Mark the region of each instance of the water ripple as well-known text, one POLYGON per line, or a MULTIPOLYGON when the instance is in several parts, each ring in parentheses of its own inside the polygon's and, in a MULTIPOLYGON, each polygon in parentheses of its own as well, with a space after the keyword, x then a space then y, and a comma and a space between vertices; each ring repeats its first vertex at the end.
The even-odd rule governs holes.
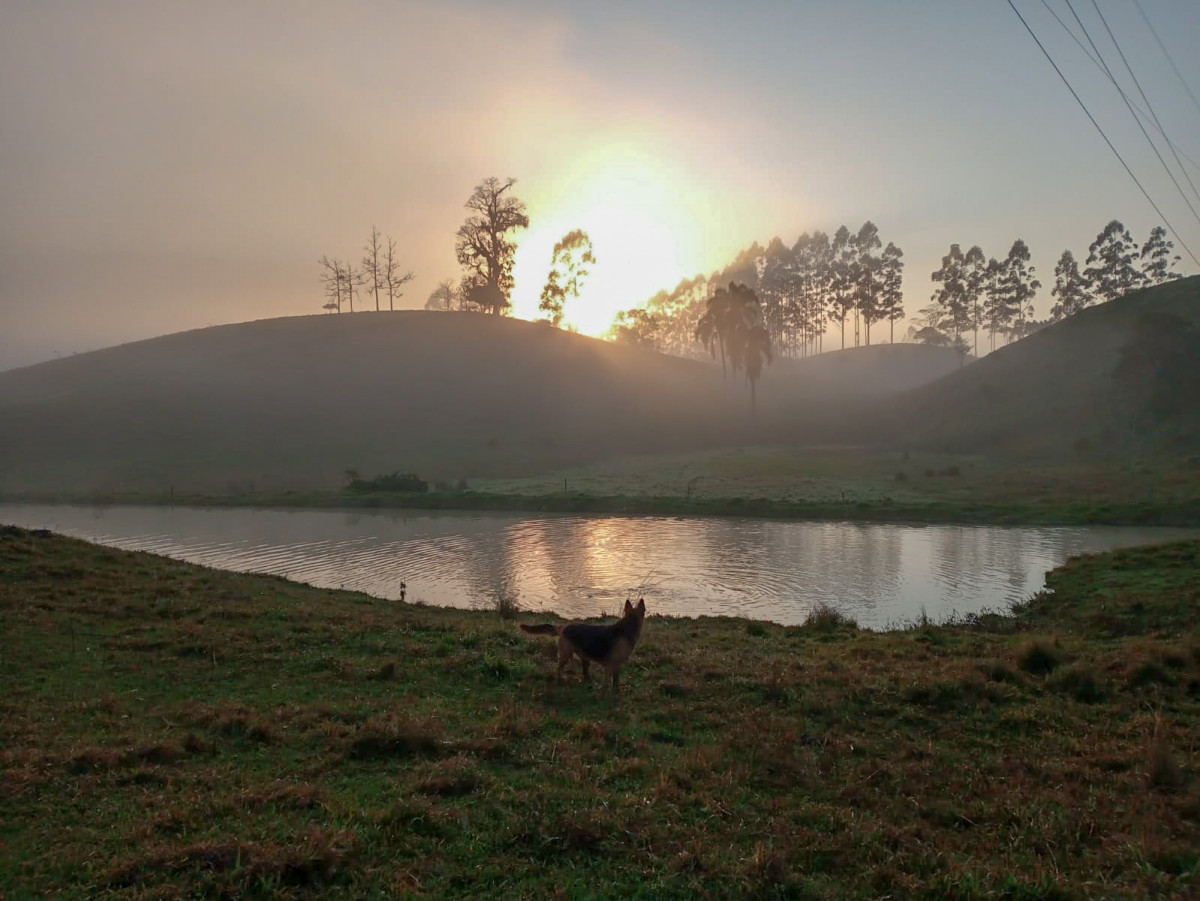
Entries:
POLYGON ((1195 531, 1143 528, 1023 528, 978 526, 784 522, 756 520, 448 513, 0 505, 0 522, 50 529, 123 549, 143 550, 216 568, 274 574, 322 587, 347 588, 386 598, 399 598, 401 581, 407 583, 409 599, 442 606, 485 607, 500 594, 515 595, 524 608, 582 617, 615 612, 627 596, 644 595, 653 613, 677 615, 728 615, 799 623, 817 603, 833 605, 869 627, 880 628, 919 618, 1004 609, 1041 588, 1044 572, 1074 554, 1194 535, 1195 531))

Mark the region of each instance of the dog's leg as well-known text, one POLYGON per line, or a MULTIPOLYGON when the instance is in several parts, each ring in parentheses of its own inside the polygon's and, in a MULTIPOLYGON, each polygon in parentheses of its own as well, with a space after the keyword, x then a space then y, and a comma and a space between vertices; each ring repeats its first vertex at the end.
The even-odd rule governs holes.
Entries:
POLYGON ((590 681, 590 673, 589 675, 590 661, 586 658, 581 656, 582 671, 583 681, 590 681))
POLYGON ((565 667, 571 658, 573 652, 570 644, 565 639, 560 637, 557 647, 557 666, 556 681, 561 683, 563 679, 563 672, 565 667))

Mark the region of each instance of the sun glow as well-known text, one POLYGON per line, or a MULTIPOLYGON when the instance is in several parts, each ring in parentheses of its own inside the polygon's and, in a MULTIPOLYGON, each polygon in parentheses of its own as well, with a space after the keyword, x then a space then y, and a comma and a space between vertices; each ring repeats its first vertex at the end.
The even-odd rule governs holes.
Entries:
POLYGON ((655 162, 624 148, 599 152, 603 159, 588 160, 576 170, 590 173, 564 188, 556 197, 547 197, 542 210, 530 203, 531 230, 520 239, 514 270, 513 315, 528 319, 542 318, 537 305, 548 273, 554 244, 571 229, 582 228, 592 241, 596 259, 578 297, 567 300, 564 323, 587 335, 599 336, 608 330, 616 313, 638 305, 660 290, 672 288, 684 276, 690 277, 703 268, 698 223, 674 177, 655 162))

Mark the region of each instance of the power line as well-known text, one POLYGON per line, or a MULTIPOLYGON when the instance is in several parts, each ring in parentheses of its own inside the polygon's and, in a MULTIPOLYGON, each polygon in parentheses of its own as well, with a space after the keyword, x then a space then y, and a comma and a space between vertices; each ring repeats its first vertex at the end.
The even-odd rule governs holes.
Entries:
MULTIPOLYGON (((1181 171, 1199 200, 1200 195, 1178 156, 1174 151, 1174 147, 1170 140, 1166 139, 1165 132, 1152 105, 1140 84, 1118 42, 1095 0, 1091 1, 1111 40, 1152 117, 1156 125, 1162 133, 1175 158, 1175 160, 1181 171)), ((1196 211, 1192 208, 1194 216, 1196 211)), ((1200 216, 1196 217, 1200 222, 1200 216)))
POLYGON ((1006 0, 1058 75, 1116 157, 1165 225, 1172 233, 1181 246, 1199 267, 1200 261, 1183 240, 1147 192, 1081 99, 1018 9, 1012 0, 1006 0))
MULTIPOLYGON (((1107 77, 1117 91, 1124 95, 1124 91, 1120 84, 1112 78, 1111 74, 1104 65, 1079 38, 1074 31, 1062 18, 1047 0, 1041 0, 1042 4, 1090 61, 1094 65, 1107 77)), ((1160 125, 1154 123, 1156 128, 1175 154, 1179 155, 1200 172, 1200 164, 1182 149, 1172 142, 1160 125)), ((1136 103, 1133 104, 1137 113, 1144 121, 1149 121, 1150 115, 1136 103)))
MULTIPOLYGON (((1122 90, 1121 95, 1131 116, 1147 141, 1179 194, 1197 222, 1200 223, 1200 215, 1192 204, 1162 156, 1156 145, 1134 112, 1132 105, 1127 95, 1122 90)), ((1111 80, 1115 82, 1115 78, 1072 4, 1072 0, 1065 0, 1067 5, 1087 40, 1100 58, 1111 80)), ((1123 60, 1125 59, 1110 30, 1109 35, 1123 60)), ((1141 92, 1140 85, 1134 76, 1133 81, 1141 92)), ((1093 0, 1093 5, 1099 14, 1099 9, 1093 0)), ((1126 61, 1126 66, 1132 77, 1132 72, 1126 61)), ((1107 22, 1100 16, 1107 30, 1107 22)), ((1149 100, 1145 101, 1149 107, 1149 100)))
POLYGON ((1133 0, 1152 34, 1192 101, 1200 112, 1200 101, 1193 92, 1168 51, 1141 5, 1140 0, 1133 0))

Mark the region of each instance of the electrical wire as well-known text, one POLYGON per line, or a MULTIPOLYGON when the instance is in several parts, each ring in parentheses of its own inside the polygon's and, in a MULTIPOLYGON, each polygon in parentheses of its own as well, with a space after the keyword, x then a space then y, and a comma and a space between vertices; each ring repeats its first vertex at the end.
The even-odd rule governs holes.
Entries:
MULTIPOLYGON (((1054 8, 1050 5, 1049 0, 1041 0, 1042 4, 1090 61, 1094 65, 1108 78, 1118 92, 1124 94, 1124 90, 1119 83, 1112 79, 1110 72, 1106 70, 1105 66, 1080 39, 1054 8)), ((1172 142, 1159 125, 1155 124, 1160 134, 1171 148, 1173 152, 1179 155, 1198 171, 1200 171, 1200 164, 1185 151, 1172 142)), ((1150 115, 1136 103, 1133 103, 1137 114, 1145 121, 1150 121, 1150 115)))
POLYGON ((1058 66, 1012 0, 1007 0, 1009 5, 1033 39, 1046 58, 1111 150, 1118 159, 1127 173, 1158 215, 1164 224, 1195 263, 1200 267, 1200 261, 1179 235, 1177 231, 1170 223, 1125 161, 1058 66))
POLYGON ((1171 66, 1174 70, 1185 90, 1200 112, 1200 101, 1192 91, 1186 80, 1180 71, 1173 58, 1163 43, 1156 30, 1141 5, 1140 0, 1134 0, 1135 5, 1171 66))
MULTIPOLYGON (((1134 112, 1132 105, 1127 95, 1122 90, 1121 95, 1131 116, 1146 139, 1175 188, 1199 225, 1200 223, 1200 215, 1192 204, 1190 200, 1183 191, 1178 181, 1158 149, 1156 145, 1134 112)), ((1091 37, 1075 9, 1071 0, 1065 0, 1068 8, 1071 12, 1087 40, 1101 60, 1110 79, 1115 82, 1115 77, 1112 73, 1095 43, 1091 37)), ((1098 6, 1096 6, 1097 12, 1099 12, 1098 6)), ((1135 84, 1137 84, 1136 78, 1134 78, 1135 84)), ((1120 52, 1119 46, 1117 51, 1120 52)), ((1105 25, 1107 29, 1107 23, 1105 25)))
POLYGON ((1200 194, 1183 165, 1178 155, 1174 153, 1174 145, 1166 136, 1165 132, 1152 105, 1132 69, 1116 37, 1095 0, 1092 0, 1092 4, 1095 9, 1111 40, 1155 123, 1173 154, 1177 165, 1199 200, 1200 194))

